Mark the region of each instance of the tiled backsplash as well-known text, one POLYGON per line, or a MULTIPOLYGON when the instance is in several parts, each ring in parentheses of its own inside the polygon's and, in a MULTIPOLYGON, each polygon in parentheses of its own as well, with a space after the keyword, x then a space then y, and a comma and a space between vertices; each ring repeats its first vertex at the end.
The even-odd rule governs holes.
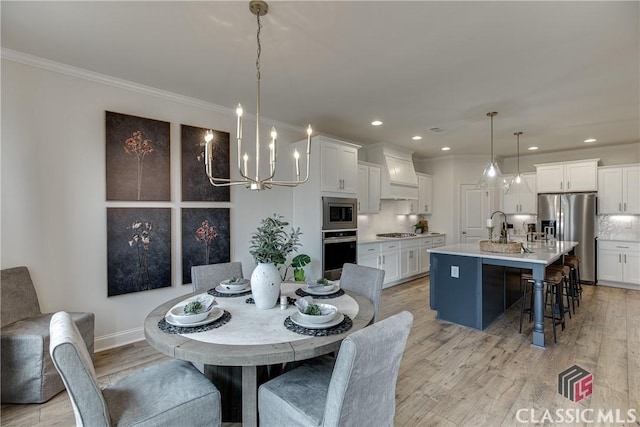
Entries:
POLYGON ((640 241, 640 216, 632 215, 601 215, 597 217, 598 235, 598 239, 615 240, 640 241))

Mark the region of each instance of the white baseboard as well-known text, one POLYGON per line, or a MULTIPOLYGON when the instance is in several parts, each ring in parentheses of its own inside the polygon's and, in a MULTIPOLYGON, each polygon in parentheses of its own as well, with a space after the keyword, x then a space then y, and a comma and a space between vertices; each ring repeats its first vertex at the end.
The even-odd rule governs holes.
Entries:
POLYGON ((144 340, 144 329, 141 327, 103 336, 95 338, 94 345, 94 352, 98 352, 132 343, 135 342, 144 340))
POLYGON ((640 290, 640 285, 633 284, 629 283, 613 282, 608 282, 598 281, 597 285, 602 286, 615 287, 633 290, 640 290))

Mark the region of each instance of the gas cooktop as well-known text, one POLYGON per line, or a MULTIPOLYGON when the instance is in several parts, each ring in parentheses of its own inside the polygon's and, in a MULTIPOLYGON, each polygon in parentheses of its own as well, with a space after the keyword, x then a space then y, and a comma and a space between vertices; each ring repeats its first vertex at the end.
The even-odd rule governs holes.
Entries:
POLYGON ((377 239, 378 238, 400 238, 413 237, 417 236, 416 234, 412 233, 382 233, 380 234, 376 234, 377 239))

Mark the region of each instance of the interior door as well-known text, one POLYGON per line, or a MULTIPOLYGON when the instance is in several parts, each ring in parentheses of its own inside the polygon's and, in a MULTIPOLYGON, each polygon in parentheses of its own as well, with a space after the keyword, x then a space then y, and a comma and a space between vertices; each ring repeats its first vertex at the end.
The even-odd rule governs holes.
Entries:
POLYGON ((490 193, 485 190, 477 190, 475 184, 461 184, 461 200, 460 204, 461 218, 461 223, 460 228, 461 232, 460 243, 470 243, 479 241, 487 238, 486 219, 490 217, 490 193))

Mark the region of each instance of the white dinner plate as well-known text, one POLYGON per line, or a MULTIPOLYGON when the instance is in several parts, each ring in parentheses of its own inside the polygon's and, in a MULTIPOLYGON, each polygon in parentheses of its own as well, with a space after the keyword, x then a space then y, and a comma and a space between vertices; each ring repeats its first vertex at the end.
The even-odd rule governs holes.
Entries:
POLYGON ((215 287, 215 291, 216 291, 222 294, 236 294, 246 292, 250 290, 250 286, 248 286, 242 289, 236 290, 230 290, 225 288, 220 285, 219 285, 215 287))
POLYGON ((296 310, 290 317, 293 323, 297 324, 299 326, 310 329, 325 329, 330 328, 339 324, 344 320, 344 316, 342 313, 338 312, 336 316, 330 321, 325 323, 310 323, 305 321, 301 319, 300 313, 296 310))
POLYGON ((329 290, 325 289, 325 287, 318 287, 310 288, 308 285, 303 288, 303 291, 309 294, 314 295, 330 295, 339 291, 340 288, 334 284, 334 286, 333 284, 329 290))
POLYGON ((210 323, 218 319, 223 316, 224 310, 215 306, 210 312, 208 317, 203 320, 199 322, 189 323, 187 324, 176 321, 170 313, 166 313, 165 318, 166 322, 173 326, 184 327, 192 327, 205 325, 210 323))

